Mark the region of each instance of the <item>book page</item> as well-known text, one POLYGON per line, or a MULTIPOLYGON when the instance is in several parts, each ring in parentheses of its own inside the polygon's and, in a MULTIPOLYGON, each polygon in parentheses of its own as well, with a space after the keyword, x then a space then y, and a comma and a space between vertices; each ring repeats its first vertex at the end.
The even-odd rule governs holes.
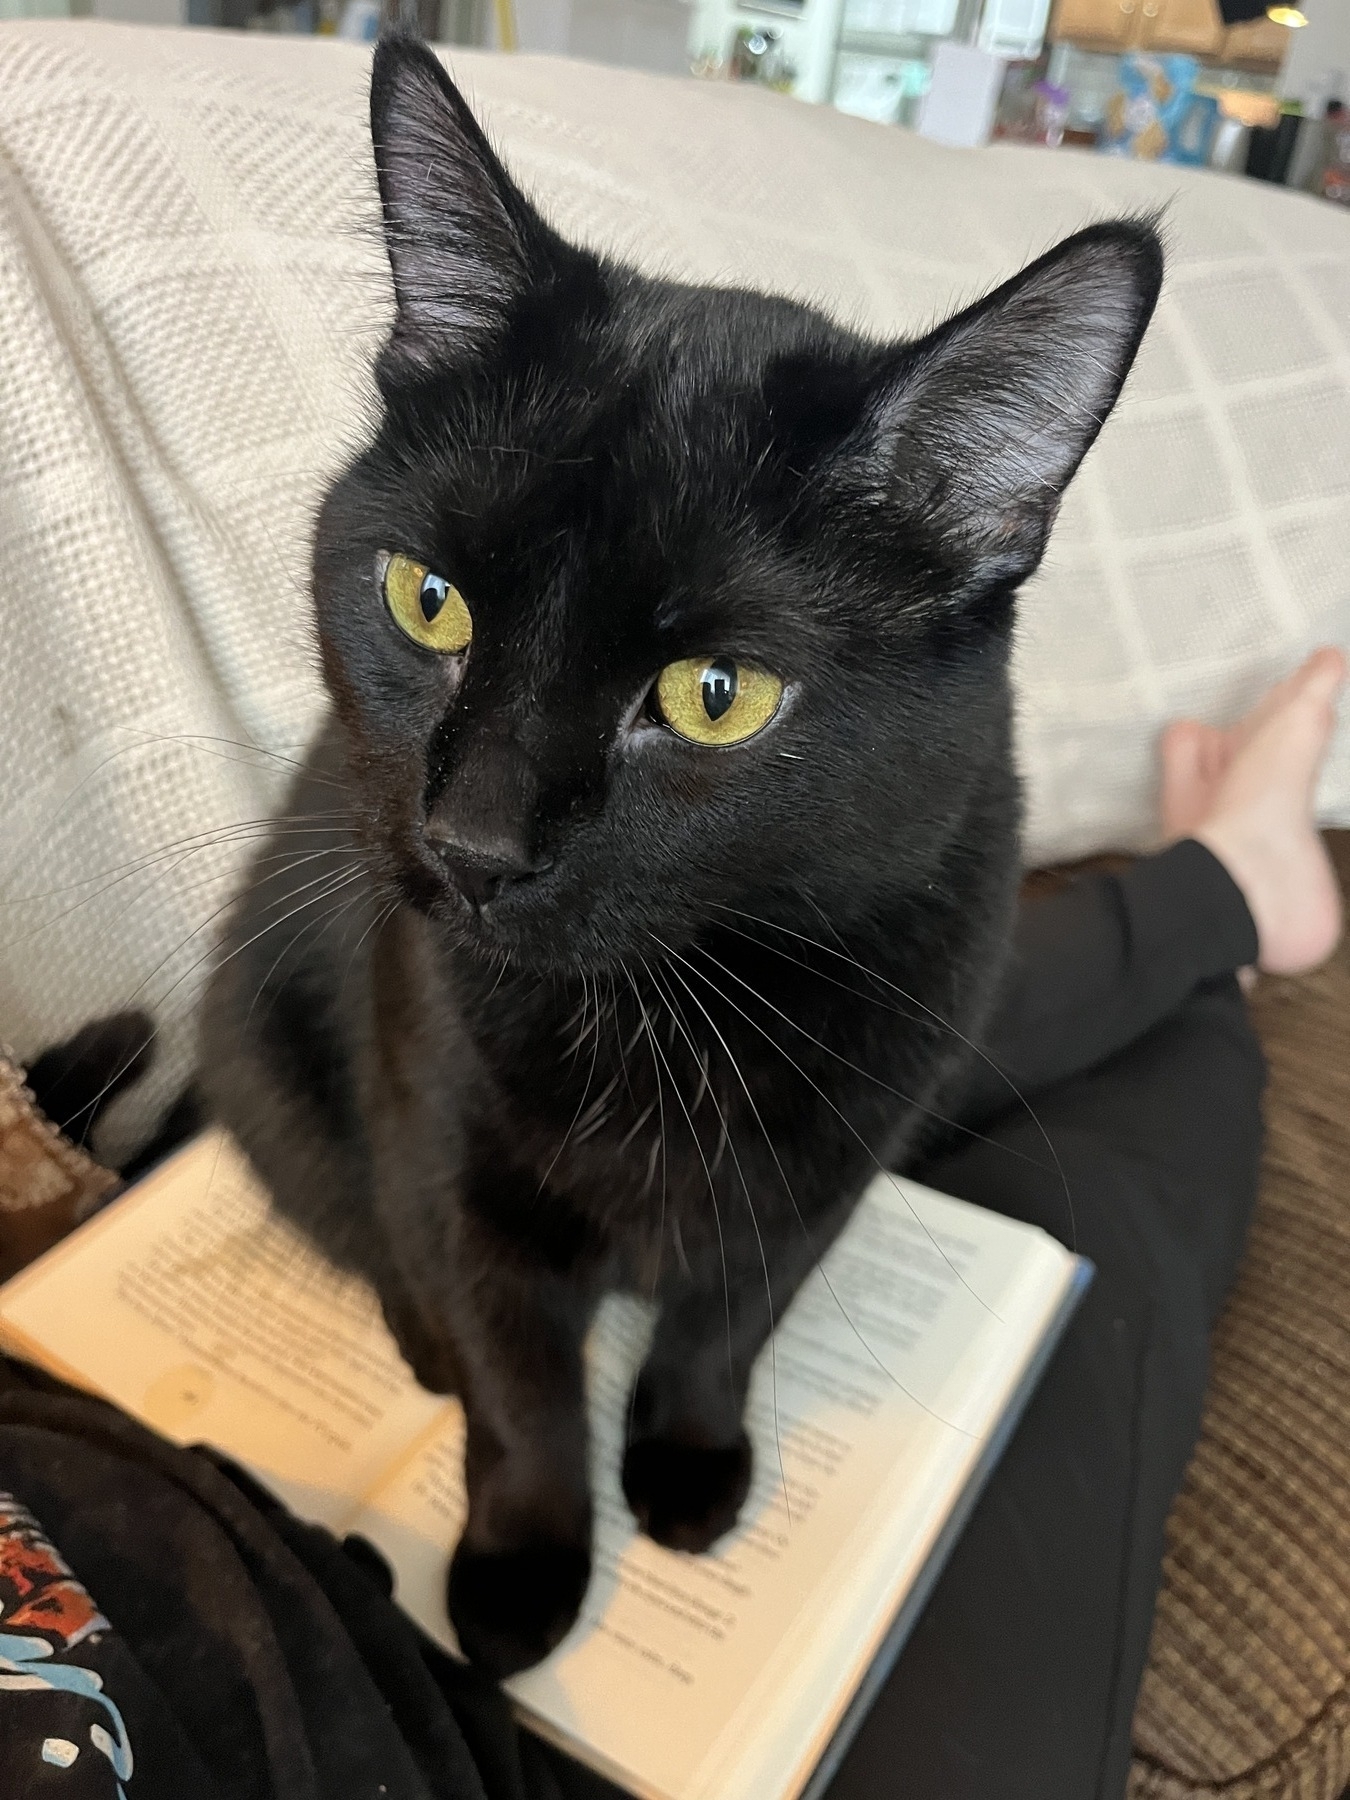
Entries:
POLYGON ((199 1139, 6 1288, 0 1301, 0 1333, 7 1345, 114 1401, 180 1444, 205 1440, 240 1461, 305 1517, 342 1529, 370 1487, 420 1435, 446 1402, 421 1390, 402 1360, 367 1286, 329 1267, 297 1232, 270 1211, 267 1198, 243 1157, 222 1133, 199 1139))
MULTIPOLYGON (((873 1184, 849 1227, 802 1290, 755 1369, 748 1415, 757 1469, 741 1525, 706 1557, 670 1553, 637 1534, 618 1482, 629 1392, 651 1328, 649 1310, 631 1299, 606 1301, 588 1347, 596 1524, 595 1571, 578 1626, 548 1661, 507 1684, 533 1724, 649 1800, 759 1800, 790 1788, 794 1770, 813 1761, 909 1582, 917 1573, 1066 1288, 1073 1259, 1040 1233, 888 1176, 873 1184)), ((447 1554, 463 1524, 462 1417, 449 1408, 417 1451, 376 1493, 354 1524, 391 1558, 399 1600, 442 1644, 453 1644, 443 1604, 447 1554)))

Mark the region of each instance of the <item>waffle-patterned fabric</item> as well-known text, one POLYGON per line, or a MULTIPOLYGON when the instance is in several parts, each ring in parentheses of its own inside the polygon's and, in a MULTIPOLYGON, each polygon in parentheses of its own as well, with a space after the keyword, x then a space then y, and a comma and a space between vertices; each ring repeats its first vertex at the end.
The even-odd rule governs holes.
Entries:
MULTIPOLYGON (((189 1013, 226 888, 319 706, 305 596, 308 523, 317 494, 368 418, 367 355, 388 315, 364 109, 368 53, 341 43, 63 23, 0 26, 0 1019, 21 1054, 99 1012, 146 999, 167 1026, 160 1092, 139 1098, 141 1119, 186 1066, 189 1013)), ((1350 214, 1258 183, 1031 148, 962 152, 752 89, 672 80, 545 59, 456 54, 453 64, 513 167, 563 228, 672 274, 781 286, 882 331, 919 329, 1092 217, 1166 205, 1173 252, 1168 290, 1123 402, 1065 501, 1048 564, 1022 603, 1017 669, 1031 862, 1145 841, 1150 830, 1155 732, 1171 714, 1229 718, 1317 640, 1350 638, 1350 214)), ((1322 789, 1327 817, 1350 821, 1350 735, 1342 731, 1322 789)), ((320 864, 307 900, 316 919, 344 897, 320 864)))

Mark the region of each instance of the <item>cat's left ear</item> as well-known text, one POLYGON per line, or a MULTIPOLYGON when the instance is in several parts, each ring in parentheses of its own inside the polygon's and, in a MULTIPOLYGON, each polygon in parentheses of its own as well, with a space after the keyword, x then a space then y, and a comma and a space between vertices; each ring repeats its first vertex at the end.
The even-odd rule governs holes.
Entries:
POLYGON ((1158 299, 1163 255, 1157 232, 1149 222, 1128 220, 1091 227, 1067 239, 987 297, 902 352, 873 394, 868 424, 870 477, 889 499, 936 528, 967 575, 966 589, 985 590, 1022 581, 1040 561, 1061 495, 1115 403, 1158 299))
POLYGON ((375 52, 371 90, 371 127, 387 248, 393 273, 397 312, 389 348, 394 354, 426 367, 485 347, 560 242, 505 171, 468 106, 433 52, 419 40, 397 33, 380 39, 375 52))

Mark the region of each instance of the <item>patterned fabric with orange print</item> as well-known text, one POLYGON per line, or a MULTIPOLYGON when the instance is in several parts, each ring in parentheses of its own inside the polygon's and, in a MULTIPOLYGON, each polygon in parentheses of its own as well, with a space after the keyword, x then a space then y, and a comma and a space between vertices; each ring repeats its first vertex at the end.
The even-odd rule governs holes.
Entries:
POLYGON ((16 1631, 39 1632, 54 1639, 54 1648, 69 1650, 90 1634, 110 1628, 88 1593, 46 1538, 30 1512, 7 1494, 0 1492, 0 1639, 16 1631))
POLYGON ((5 1776, 23 1783, 14 1796, 49 1793, 67 1800, 106 1795, 131 1800, 124 1785, 134 1770, 131 1747, 120 1710, 104 1692, 101 1674, 71 1659, 71 1651, 111 1630, 110 1624, 26 1507, 0 1489, 0 1738, 6 1743, 5 1776), (53 1698, 60 1700, 59 1729, 49 1729, 56 1721, 48 1703, 53 1698))

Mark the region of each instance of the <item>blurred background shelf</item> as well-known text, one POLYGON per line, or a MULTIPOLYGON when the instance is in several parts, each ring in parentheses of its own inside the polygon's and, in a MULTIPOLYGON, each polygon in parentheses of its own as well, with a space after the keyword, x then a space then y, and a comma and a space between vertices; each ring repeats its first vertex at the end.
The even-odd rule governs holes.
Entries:
POLYGON ((440 42, 566 55, 656 71, 755 81, 877 121, 914 126, 924 120, 933 67, 947 45, 965 45, 1007 65, 997 113, 999 132, 1049 144, 1091 145, 1121 104, 1122 56, 1179 55, 1196 58, 1195 92, 1217 97, 1225 122, 1209 135, 1217 166, 1333 192, 1323 177, 1337 155, 1350 159, 1350 123, 1333 103, 1350 100, 1350 0, 1301 0, 1308 22, 1301 30, 1261 17, 1237 25, 1224 22, 1220 0, 0 0, 0 18, 90 16, 117 20, 373 37, 382 25, 399 21, 440 42), (1278 129, 1298 147, 1262 160, 1258 135, 1278 129), (1062 129, 1039 130, 1040 95, 1063 114, 1062 129), (1269 119, 1225 110, 1229 100, 1268 104, 1269 119), (1308 127, 1286 120, 1301 111, 1308 127))

